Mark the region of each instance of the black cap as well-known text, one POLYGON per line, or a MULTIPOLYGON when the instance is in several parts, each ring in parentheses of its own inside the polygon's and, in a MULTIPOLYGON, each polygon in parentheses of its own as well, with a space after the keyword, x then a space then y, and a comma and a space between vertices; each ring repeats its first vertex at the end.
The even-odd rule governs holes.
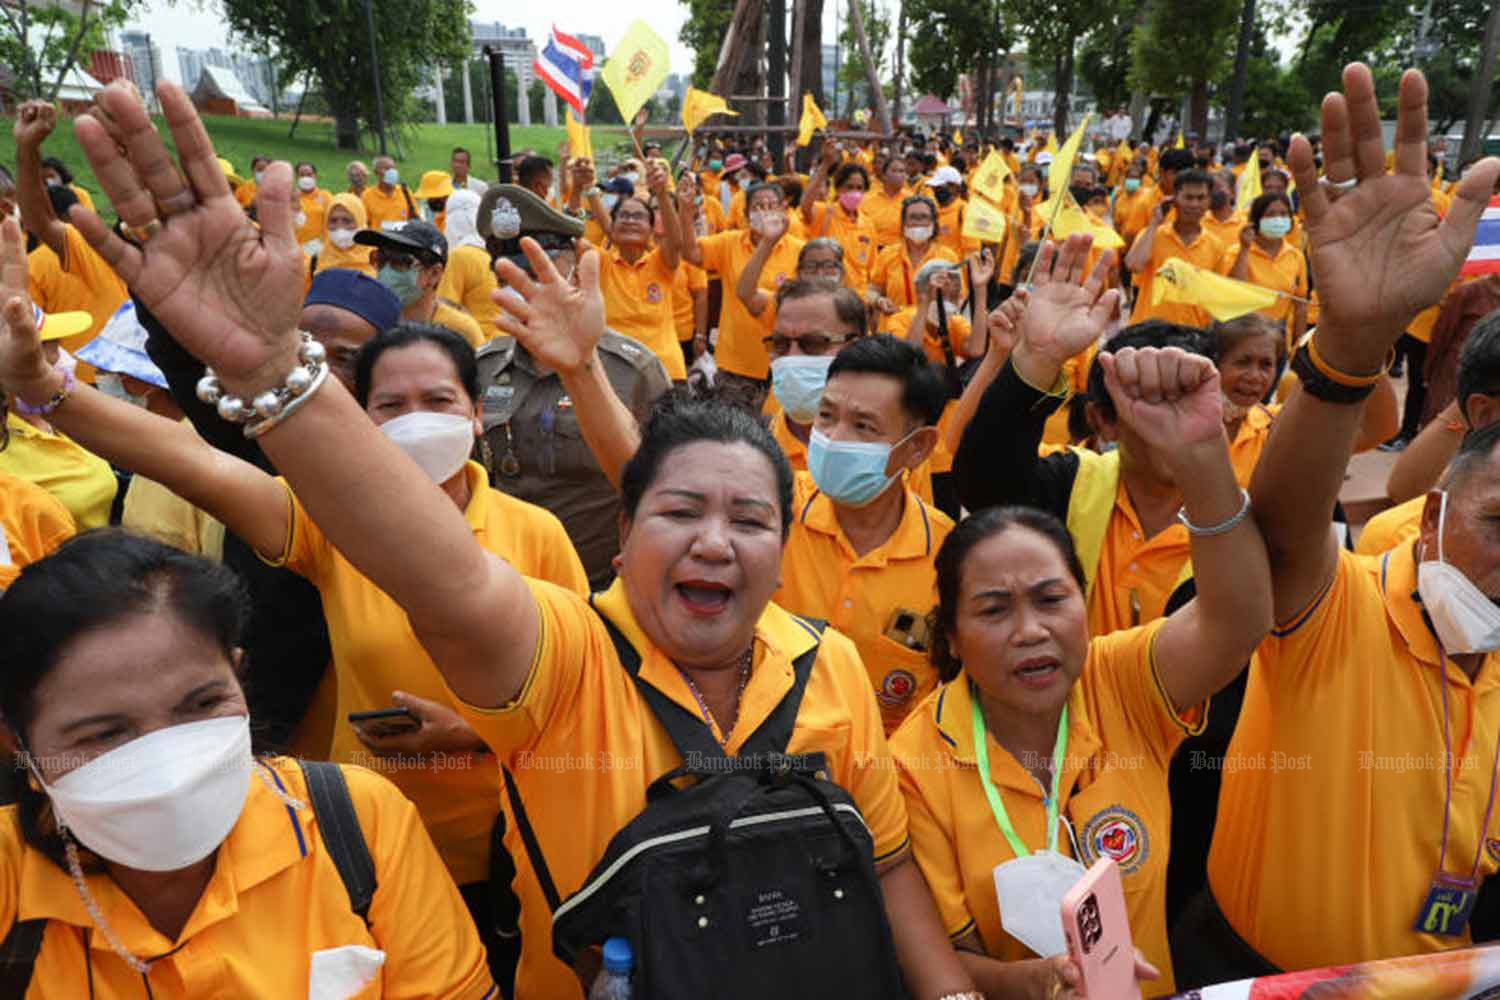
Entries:
POLYGON ((357 244, 393 250, 430 258, 445 264, 448 256, 448 243, 443 234, 432 224, 419 220, 410 220, 393 229, 387 230, 366 229, 356 233, 354 239, 357 244))

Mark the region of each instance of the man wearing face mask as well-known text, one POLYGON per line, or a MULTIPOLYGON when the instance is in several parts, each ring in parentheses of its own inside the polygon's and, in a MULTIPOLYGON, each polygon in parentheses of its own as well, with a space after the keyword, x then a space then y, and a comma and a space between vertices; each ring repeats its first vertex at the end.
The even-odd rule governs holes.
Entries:
POLYGON ((364 190, 361 197, 366 209, 368 227, 378 230, 390 230, 398 227, 404 222, 418 218, 417 207, 402 180, 392 157, 382 155, 374 160, 373 166, 377 184, 364 190))
MULTIPOLYGON (((492 486, 551 511, 563 524, 584 565, 592 590, 605 590, 614 574, 612 560, 619 550, 619 496, 585 444, 574 399, 589 392, 594 376, 603 377, 636 420, 643 420, 671 383, 661 363, 646 346, 607 329, 582 377, 571 375, 573 359, 553 357, 509 336, 498 336, 478 350, 483 432, 492 486)), ((518 245, 522 236, 538 240, 563 273, 571 273, 576 258, 575 243, 583 233, 583 222, 557 211, 526 189, 511 185, 491 185, 480 204, 478 226, 492 257, 529 267, 518 245)))
POLYGON ((296 165, 298 200, 293 220, 296 229, 296 239, 309 257, 317 257, 322 249, 322 238, 327 212, 332 203, 332 194, 318 186, 317 168, 311 162, 303 161, 296 165))
POLYGON ((448 253, 447 239, 431 224, 417 219, 388 230, 366 229, 356 234, 355 243, 375 248, 370 258, 380 283, 392 291, 402 303, 402 319, 448 327, 461 335, 475 349, 487 339, 477 321, 459 308, 441 299, 437 293, 446 265, 448 253))

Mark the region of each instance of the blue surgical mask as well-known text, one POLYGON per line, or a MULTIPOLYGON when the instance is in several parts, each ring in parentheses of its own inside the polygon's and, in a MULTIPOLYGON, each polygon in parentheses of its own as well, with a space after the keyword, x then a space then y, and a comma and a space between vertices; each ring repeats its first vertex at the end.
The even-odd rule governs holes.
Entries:
POLYGON ((1292 227, 1292 219, 1288 216, 1280 216, 1276 217, 1263 217, 1258 226, 1260 233, 1267 238, 1282 238, 1289 234, 1292 227))
POLYGON ((826 383, 828 370, 835 356, 831 354, 820 356, 795 355, 778 358, 770 364, 773 395, 791 420, 804 425, 810 423, 816 416, 826 383))
POLYGON ((881 495, 900 476, 900 470, 890 476, 885 472, 895 445, 881 442, 855 442, 833 441, 815 428, 811 433, 808 445, 807 466, 818 488, 836 502, 853 507, 867 505, 881 495))
POLYGON ((380 268, 377 277, 380 282, 397 296, 404 308, 422 297, 423 291, 418 284, 416 269, 404 271, 385 265, 380 268))
POLYGON ((399 171, 393 167, 387 169, 382 176, 383 182, 388 185, 393 186, 398 185, 400 178, 399 171))
POLYGON ((1140 178, 1126 177, 1123 183, 1125 191, 1132 192, 1136 191, 1141 187, 1141 182, 1140 178))

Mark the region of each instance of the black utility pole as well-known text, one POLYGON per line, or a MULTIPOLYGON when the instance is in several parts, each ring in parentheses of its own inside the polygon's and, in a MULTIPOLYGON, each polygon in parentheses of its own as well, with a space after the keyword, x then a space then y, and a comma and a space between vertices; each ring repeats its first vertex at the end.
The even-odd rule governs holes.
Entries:
POLYGON ((372 62, 371 64, 376 104, 376 125, 381 155, 387 155, 387 142, 380 77, 378 52, 373 15, 372 0, 364 0, 372 62))
MULTIPOLYGON (((785 0, 769 0, 768 9, 768 84, 767 125, 773 127, 787 124, 786 84, 787 72, 786 14, 785 0)), ((782 132, 772 130, 769 134, 769 145, 779 171, 782 164, 786 137, 782 132)))
POLYGON ((500 182, 506 184, 512 183, 512 168, 510 140, 505 106, 506 96, 503 55, 496 48, 486 45, 483 52, 489 63, 493 100, 493 110, 496 141, 495 164, 500 182))

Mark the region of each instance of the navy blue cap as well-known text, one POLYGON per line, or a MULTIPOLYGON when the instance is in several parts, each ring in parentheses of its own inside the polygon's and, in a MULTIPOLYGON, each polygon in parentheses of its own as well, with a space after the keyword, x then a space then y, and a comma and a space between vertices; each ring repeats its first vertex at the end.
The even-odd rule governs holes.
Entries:
POLYGON ((401 318, 402 305, 396 294, 376 280, 357 271, 339 268, 332 268, 315 273, 303 306, 328 305, 345 310, 363 318, 379 332, 392 328, 401 318))
POLYGON ((635 185, 629 178, 618 176, 606 181, 600 185, 602 191, 623 196, 633 196, 635 192, 635 185))

